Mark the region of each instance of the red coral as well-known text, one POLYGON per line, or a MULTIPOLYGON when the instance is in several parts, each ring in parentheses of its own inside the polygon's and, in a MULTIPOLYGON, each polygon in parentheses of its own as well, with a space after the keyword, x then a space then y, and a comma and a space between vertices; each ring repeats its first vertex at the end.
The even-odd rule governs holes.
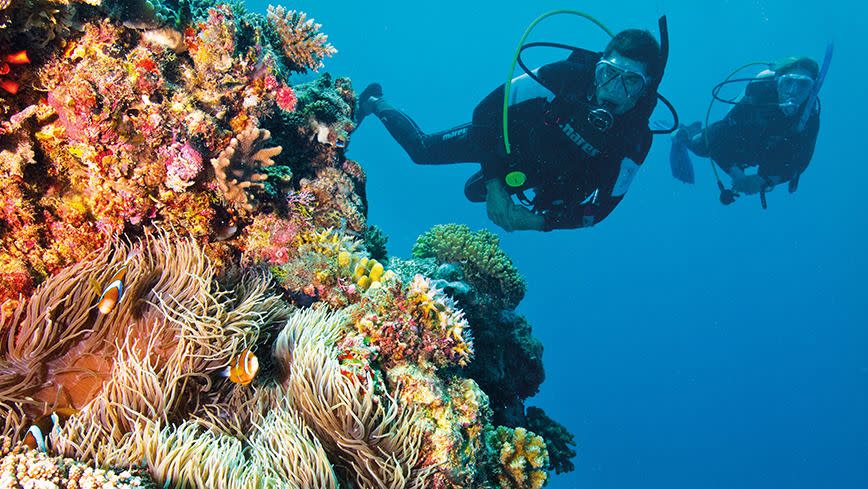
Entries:
POLYGON ((297 97, 293 89, 286 85, 282 85, 276 90, 275 99, 278 106, 285 111, 290 112, 295 110, 297 103, 297 97))

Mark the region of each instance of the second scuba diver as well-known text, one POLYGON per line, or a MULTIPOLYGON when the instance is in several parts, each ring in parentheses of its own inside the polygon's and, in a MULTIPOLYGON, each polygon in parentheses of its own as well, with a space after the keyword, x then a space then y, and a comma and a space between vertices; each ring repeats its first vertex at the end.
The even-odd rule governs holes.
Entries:
POLYGON ((815 89, 820 71, 817 62, 809 58, 787 58, 761 73, 747 85, 744 95, 724 118, 703 130, 700 121, 680 129, 673 135, 673 158, 687 160, 686 149, 699 156, 708 157, 732 178, 732 188, 727 190, 718 179, 722 202, 730 205, 738 194, 764 194, 779 184, 787 182, 791 193, 797 189, 799 179, 811 160, 818 135, 820 111, 815 89), (757 167, 756 174, 746 174, 745 169, 757 167))
POLYGON ((474 111, 471 122, 441 132, 427 134, 407 115, 386 101, 379 84, 371 84, 359 96, 355 120, 360 123, 369 113, 376 115, 416 164, 449 164, 463 162, 480 162, 482 168, 465 183, 465 195, 471 202, 486 202, 489 219, 505 230, 542 230, 589 227, 605 219, 621 201, 650 149, 653 134, 647 124, 657 102, 657 90, 665 65, 665 51, 648 31, 631 29, 615 34, 602 53, 574 48, 568 59, 545 65, 512 81, 508 107, 510 152, 505 151, 501 121, 505 87, 501 85, 481 101, 474 111))

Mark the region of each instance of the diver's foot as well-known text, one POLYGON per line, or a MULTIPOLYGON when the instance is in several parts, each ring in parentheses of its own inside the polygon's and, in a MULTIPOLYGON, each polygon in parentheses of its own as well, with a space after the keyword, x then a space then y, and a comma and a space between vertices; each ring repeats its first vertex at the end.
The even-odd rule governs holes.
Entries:
POLYGON ((375 104, 383 95, 382 86, 378 83, 372 83, 365 88, 358 97, 354 120, 357 125, 368 115, 374 111, 375 104))

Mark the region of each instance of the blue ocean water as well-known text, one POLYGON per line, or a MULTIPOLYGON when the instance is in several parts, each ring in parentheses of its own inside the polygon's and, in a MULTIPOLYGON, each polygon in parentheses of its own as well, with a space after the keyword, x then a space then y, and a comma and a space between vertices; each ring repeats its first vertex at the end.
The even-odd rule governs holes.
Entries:
MULTIPOLYGON (((298 0, 284 6, 309 12, 339 51, 323 70, 352 78, 358 91, 371 81, 380 81, 390 102, 404 109, 428 132, 467 122, 475 104, 505 79, 516 42, 531 19, 553 8, 584 8, 616 30, 640 26, 656 32, 656 17, 666 12, 671 30, 671 60, 660 90, 676 104, 684 123, 703 118, 712 86, 741 64, 793 55, 822 57, 825 44, 834 38, 837 53, 821 96, 823 107, 820 135, 814 158, 794 196, 781 187, 768 195, 769 209, 762 210, 757 199, 743 199, 729 207, 720 206, 708 163, 697 159, 697 184, 689 187, 669 177, 669 137, 659 137, 625 200, 606 221, 592 229, 543 233, 505 233, 488 221, 483 205, 466 202, 461 187, 476 165, 416 166, 374 118, 367 120, 352 137, 348 156, 363 163, 368 175, 369 221, 388 233, 390 254, 408 256, 415 237, 437 223, 458 222, 498 232, 504 247, 528 280, 528 294, 518 311, 527 316, 545 347, 546 383, 528 404, 540 406, 577 435, 576 471, 552 478, 548 488, 766 489, 867 488, 868 480, 868 231, 864 193, 868 180, 864 154, 867 65, 864 60, 866 3, 854 1, 809 2, 780 0, 555 2, 551 1, 326 2, 298 0)), ((557 18, 540 25, 532 38, 601 49, 607 39, 595 26, 576 18, 557 18)), ((250 10, 264 11, 266 2, 247 0, 250 10)))

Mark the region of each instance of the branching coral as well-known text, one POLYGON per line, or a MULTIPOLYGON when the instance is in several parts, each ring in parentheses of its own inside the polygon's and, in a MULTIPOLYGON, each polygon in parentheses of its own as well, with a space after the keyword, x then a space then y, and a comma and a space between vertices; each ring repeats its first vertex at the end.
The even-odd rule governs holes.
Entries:
POLYGON ((317 70, 322 66, 323 59, 336 53, 336 49, 327 42, 327 36, 319 32, 320 24, 315 24, 313 19, 308 19, 305 13, 293 10, 289 11, 282 7, 269 6, 267 17, 281 39, 283 51, 293 69, 299 71, 304 71, 308 69, 317 70))
POLYGON ((508 428, 500 425, 497 429, 487 434, 487 441, 492 454, 499 461, 500 466, 495 468, 495 477, 502 489, 539 489, 545 484, 547 477, 545 469, 549 462, 547 450, 543 438, 523 428, 508 428))
POLYGON ((576 456, 576 451, 570 447, 575 447, 574 436, 566 428, 549 417, 541 408, 533 407, 528 407, 526 415, 526 427, 544 438, 549 455, 552 468, 558 473, 570 472, 575 469, 571 459, 576 456))
POLYGON ((29 450, 21 445, 13 446, 10 438, 0 436, 0 483, 2 487, 15 488, 61 488, 124 489, 153 489, 157 487, 150 478, 139 470, 124 470, 120 471, 96 469, 68 458, 52 457, 40 452, 29 450))
POLYGON ((450 224, 436 226, 418 238, 413 248, 413 256, 421 258, 434 257, 440 262, 459 264, 463 268, 467 281, 482 292, 494 298, 502 298, 502 308, 515 308, 524 296, 526 284, 509 258, 499 247, 499 238, 494 234, 486 230, 471 232, 467 225, 450 224))
POLYGON ((220 153, 218 157, 211 160, 215 173, 217 182, 225 198, 241 209, 249 212, 254 209, 255 199, 248 191, 251 187, 265 187, 262 182, 268 178, 267 174, 262 172, 264 168, 274 165, 273 157, 281 153, 282 147, 266 147, 271 136, 269 131, 254 127, 250 127, 231 139, 228 146, 220 153))
POLYGON ((419 468, 422 434, 412 421, 417 414, 409 407, 399 405, 394 398, 386 394, 378 394, 372 377, 361 379, 351 375, 342 375, 336 343, 349 322, 345 315, 338 313, 330 314, 324 307, 320 309, 295 313, 277 339, 275 355, 290 374, 286 383, 294 404, 330 453, 341 460, 341 464, 354 478, 359 487, 372 488, 422 488, 429 471, 419 468))

